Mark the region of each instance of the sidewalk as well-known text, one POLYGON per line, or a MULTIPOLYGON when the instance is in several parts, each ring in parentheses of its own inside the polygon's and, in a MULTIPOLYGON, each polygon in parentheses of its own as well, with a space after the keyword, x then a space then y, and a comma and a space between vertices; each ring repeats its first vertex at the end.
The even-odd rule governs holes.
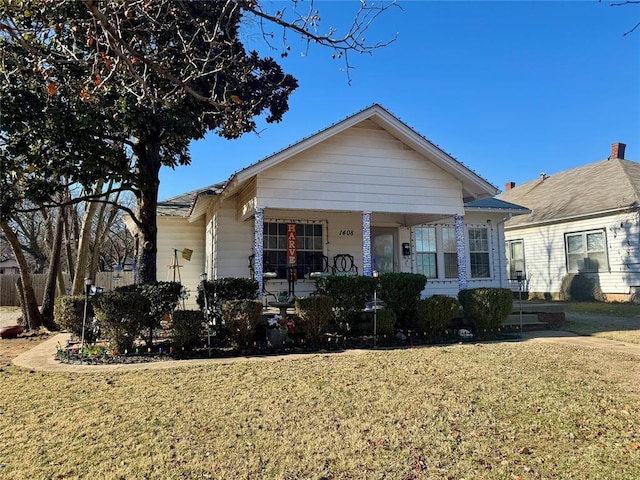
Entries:
MULTIPOLYGON (((93 373, 97 372, 151 369, 186 368, 197 365, 237 363, 243 361, 277 361, 283 359, 307 358, 311 355, 327 355, 327 353, 275 355, 263 357, 240 357, 217 359, 171 360, 138 364, 94 365, 72 365, 59 362, 55 359, 56 346, 58 342, 63 346, 70 337, 69 334, 58 334, 15 358, 12 362, 17 366, 37 371, 87 373, 93 373)), ((524 332, 521 342, 560 343, 584 347, 604 349, 610 351, 630 354, 640 356, 640 344, 631 343, 609 340, 597 337, 581 336, 569 332, 559 331, 542 330, 540 331, 524 332)), ((337 355, 360 354, 369 350, 349 350, 338 353, 330 353, 330 355, 337 355)))

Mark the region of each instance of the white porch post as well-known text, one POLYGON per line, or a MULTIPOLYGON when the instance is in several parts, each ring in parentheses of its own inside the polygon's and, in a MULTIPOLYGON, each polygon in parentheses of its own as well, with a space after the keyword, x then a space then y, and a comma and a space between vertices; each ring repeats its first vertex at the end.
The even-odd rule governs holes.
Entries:
POLYGON ((363 276, 372 276, 372 268, 371 245, 371 227, 370 222, 371 212, 362 212, 362 221, 363 241, 362 245, 363 251, 363 276))
POLYGON ((466 253, 464 229, 464 218, 461 214, 454 217, 455 221, 455 235, 457 251, 458 279, 458 286, 459 290, 467 289, 467 276, 466 253))
POLYGON ((258 284, 258 298, 263 299, 263 288, 264 284, 263 275, 263 244, 264 212, 262 208, 257 208, 255 212, 254 221, 254 242, 253 246, 254 260, 254 277, 258 284))

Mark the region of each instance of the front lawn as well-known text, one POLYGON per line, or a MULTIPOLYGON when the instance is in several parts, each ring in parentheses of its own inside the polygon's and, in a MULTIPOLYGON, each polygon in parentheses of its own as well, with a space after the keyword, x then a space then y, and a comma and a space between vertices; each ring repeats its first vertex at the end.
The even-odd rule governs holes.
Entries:
POLYGON ((504 343, 345 353, 337 355, 312 355, 306 358, 258 359, 198 366, 181 365, 171 369, 79 374, 43 373, 3 366, 0 371, 0 430, 2 434, 0 477, 8 479, 38 478, 173 479, 445 479, 640 478, 640 391, 640 363, 637 357, 564 345, 529 343, 504 343))

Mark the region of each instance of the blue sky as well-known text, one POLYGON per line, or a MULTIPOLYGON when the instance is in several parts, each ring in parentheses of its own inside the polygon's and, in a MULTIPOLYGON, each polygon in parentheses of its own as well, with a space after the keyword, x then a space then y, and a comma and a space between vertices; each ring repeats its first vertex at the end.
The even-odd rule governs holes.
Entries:
MULTIPOLYGON (((399 1, 402 10, 396 8, 379 17, 367 36, 372 41, 389 39, 397 34, 397 41, 371 55, 353 55, 350 86, 340 60, 332 60, 330 51, 315 47, 304 57, 302 44, 293 42, 290 56, 279 63, 299 80, 299 86, 290 99, 290 109, 279 124, 260 123, 261 134, 248 134, 237 140, 226 140, 211 134, 191 145, 192 165, 161 170, 160 200, 227 179, 231 174, 376 102, 500 189, 510 180, 520 184, 535 178, 542 172, 550 174, 607 158, 613 142, 627 143, 625 158, 640 162, 640 29, 626 36, 622 36, 640 20, 640 4, 617 7, 595 1, 490 2, 486 1, 399 1)), ((315 1, 325 27, 342 24, 357 11, 359 1, 315 1)), ((270 53, 258 39, 250 36, 244 44, 267 55, 279 56, 279 51, 270 53)), ((276 6, 290 2, 269 2, 276 6)))

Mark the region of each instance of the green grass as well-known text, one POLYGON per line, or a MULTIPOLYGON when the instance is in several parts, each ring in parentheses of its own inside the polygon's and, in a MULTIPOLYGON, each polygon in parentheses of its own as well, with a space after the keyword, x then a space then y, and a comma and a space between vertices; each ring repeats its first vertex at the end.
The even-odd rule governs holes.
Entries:
POLYGON ((568 302, 566 305, 566 312, 588 314, 610 316, 622 318, 640 319, 640 304, 629 303, 601 302, 568 302))
POLYGON ((445 479, 640 478, 640 392, 640 363, 637 357, 564 345, 533 343, 466 345, 331 355, 314 355, 301 359, 254 361, 188 367, 188 363, 172 369, 80 374, 40 373, 7 366, 0 369, 0 430, 2 437, 0 476, 4 479, 96 478, 111 479, 445 479))

